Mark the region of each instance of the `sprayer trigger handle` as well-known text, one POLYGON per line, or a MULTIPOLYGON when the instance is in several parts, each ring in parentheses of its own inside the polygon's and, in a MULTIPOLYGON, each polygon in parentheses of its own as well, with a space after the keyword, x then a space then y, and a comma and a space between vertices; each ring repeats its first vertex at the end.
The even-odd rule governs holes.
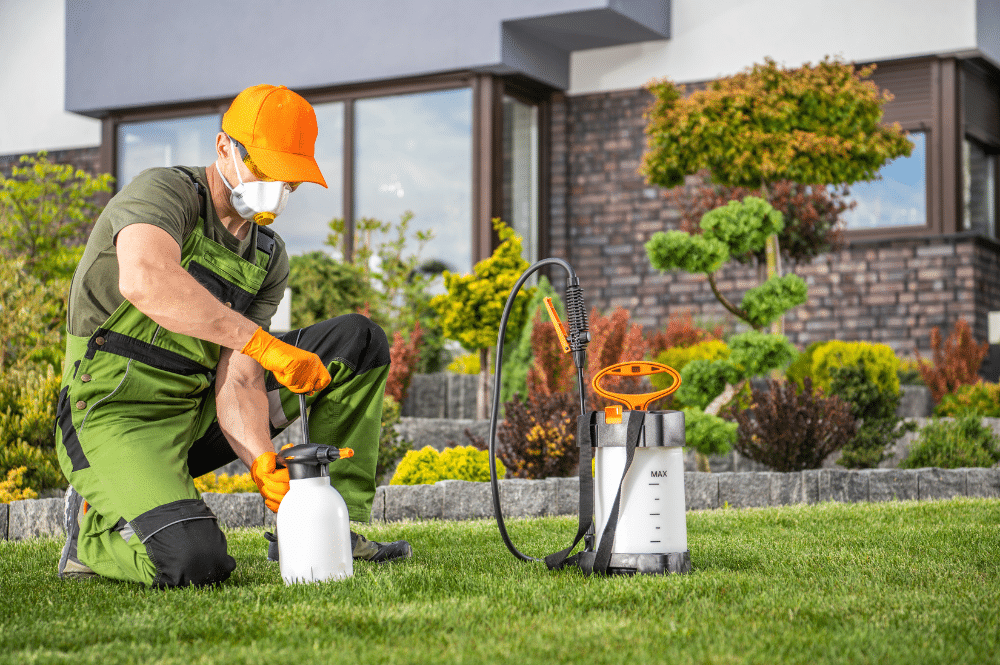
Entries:
POLYGON ((544 301, 547 311, 555 329, 561 347, 564 353, 569 353, 571 349, 567 339, 567 329, 559 318, 552 301, 552 297, 545 297, 544 301))
POLYGON ((646 410, 651 403, 673 393, 679 388, 681 381, 680 374, 673 368, 665 364, 648 361, 621 362, 607 367, 596 374, 592 381, 592 387, 596 393, 606 398, 620 402, 631 410, 646 410), (599 381, 606 376, 645 376, 659 373, 667 373, 673 378, 673 382, 668 388, 652 393, 634 395, 614 393, 599 387, 599 381))

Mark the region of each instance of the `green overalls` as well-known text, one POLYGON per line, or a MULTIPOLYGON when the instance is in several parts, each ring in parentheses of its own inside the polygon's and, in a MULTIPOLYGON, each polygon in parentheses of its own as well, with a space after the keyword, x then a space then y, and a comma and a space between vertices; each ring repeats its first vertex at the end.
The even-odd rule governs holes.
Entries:
MULTIPOLYGON (((99 575, 159 586, 214 583, 226 579, 235 567, 216 519, 194 488, 192 472, 198 475, 235 459, 218 426, 214 390, 215 371, 221 351, 218 345, 165 330, 125 300, 90 338, 67 335, 67 353, 57 418, 57 450, 64 475, 91 506, 82 521, 77 556, 99 575)), ((311 397, 310 438, 315 442, 355 447, 356 457, 331 465, 331 480, 345 498, 353 520, 370 520, 383 391, 388 370, 388 346, 382 330, 360 315, 347 315, 281 336, 286 341, 318 353, 331 372, 331 386, 311 397)), ((240 313, 248 308, 263 283, 274 246, 272 232, 254 225, 255 260, 251 263, 205 236, 204 194, 198 223, 182 247, 181 265, 217 298, 240 313)), ((266 381, 271 407, 272 435, 298 416, 298 398, 268 374, 266 381)))

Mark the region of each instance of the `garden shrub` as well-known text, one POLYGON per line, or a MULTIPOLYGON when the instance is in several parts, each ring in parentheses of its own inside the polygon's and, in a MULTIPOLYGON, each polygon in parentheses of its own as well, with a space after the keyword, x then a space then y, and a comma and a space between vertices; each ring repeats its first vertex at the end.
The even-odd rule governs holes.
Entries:
MULTIPOLYGON (((391 485, 407 485, 430 484, 449 479, 472 481, 482 481, 489 480, 489 456, 487 451, 478 449, 473 446, 460 446, 446 449, 440 453, 431 446, 426 446, 418 451, 410 451, 404 456, 390 482, 391 485)), ((500 479, 506 475, 506 469, 498 462, 497 467, 497 474, 500 479)))
POLYGON ((8 504, 14 501, 38 498, 38 493, 31 488, 24 485, 24 475, 28 468, 24 466, 9 469, 4 480, 0 480, 0 504, 8 504))
POLYGON ((934 415, 940 417, 961 417, 967 415, 974 415, 996 418, 1000 417, 1000 384, 980 381, 974 384, 964 385, 957 388, 955 392, 944 395, 934 409, 934 415))
POLYGON ((23 478, 26 487, 41 490, 65 487, 67 483, 60 470, 56 453, 53 429, 60 383, 60 377, 51 364, 23 362, 7 368, 0 375, 0 477, 6 476, 11 470, 26 466, 23 478))
MULTIPOLYGON (((480 359, 478 354, 468 353, 470 354, 461 354, 452 359, 445 370, 454 374, 469 375, 478 375, 480 370, 480 359)), ((506 366, 504 369, 506 375, 506 366)))
POLYGON ((900 400, 899 392, 882 391, 873 378, 873 372, 868 371, 865 361, 861 359, 860 364, 843 367, 833 367, 830 371, 831 376, 829 393, 839 396, 851 405, 851 415, 860 423, 853 439, 842 448, 843 453, 837 464, 850 468, 875 468, 885 457, 886 449, 907 432, 916 429, 915 422, 905 423, 896 413, 900 400))
POLYGON ((209 492, 214 493, 258 493, 258 487, 251 477, 250 473, 238 474, 217 474, 210 472, 194 479, 195 486, 199 493, 209 492))
POLYGON ((704 341, 724 339, 724 330, 722 325, 717 324, 711 328, 701 327, 695 323, 690 311, 686 310, 683 314, 677 316, 671 315, 664 330, 652 333, 647 339, 647 345, 654 359, 664 351, 673 347, 689 347, 704 341))
POLYGON ((958 387, 975 383, 979 381, 978 371, 988 351, 989 343, 979 344, 973 339, 971 329, 967 321, 961 317, 948 337, 943 343, 939 327, 932 328, 931 335, 932 361, 926 365, 918 350, 917 358, 921 363, 919 370, 935 401, 940 401, 944 395, 955 391, 958 387))
POLYGON ((738 424, 734 422, 729 422, 718 416, 707 414, 699 407, 691 407, 683 409, 685 417, 685 438, 688 446, 692 447, 703 455, 721 455, 729 452, 737 438, 738 424))
MULTIPOLYGON (((703 341, 690 346, 676 346, 666 349, 653 357, 656 362, 668 365, 679 372, 693 360, 702 360, 711 361, 728 359, 731 350, 724 341, 716 339, 703 341)), ((651 384, 655 390, 662 390, 668 388, 674 382, 671 376, 665 374, 655 374, 650 377, 651 384)))
POLYGON ((784 472, 818 468, 829 454, 841 448, 853 438, 856 430, 856 423, 849 404, 836 395, 827 397, 821 392, 813 390, 812 380, 806 375, 801 390, 795 381, 768 380, 766 389, 754 387, 751 393, 751 405, 749 409, 735 412, 735 418, 739 427, 735 447, 742 454, 775 470, 784 472))
POLYGON ((884 344, 875 344, 864 342, 829 341, 814 350, 811 374, 815 387, 830 393, 832 381, 832 373, 835 368, 839 368, 863 365, 870 379, 881 393, 898 395, 900 391, 898 374, 899 360, 892 349, 884 344))
POLYGON ((812 378, 812 367, 814 355, 819 348, 828 343, 826 340, 809 344, 804 351, 798 354, 786 370, 785 375, 788 380, 796 383, 800 388, 804 388, 804 379, 807 377, 812 378))
POLYGON ((1000 461, 1000 440, 991 429, 983 426, 979 415, 967 415, 953 421, 938 420, 930 423, 922 428, 908 455, 898 466, 908 469, 930 467, 945 468, 990 467, 1000 461))
POLYGON ((412 377, 418 365, 420 356, 420 349, 423 333, 419 321, 417 321, 407 340, 401 331, 396 331, 393 335, 393 340, 390 350, 390 366, 386 384, 385 393, 400 404, 404 403, 412 377))
MULTIPOLYGON (((602 369, 621 362, 642 360, 646 352, 646 342, 643 336, 641 325, 631 322, 629 312, 620 306, 607 316, 601 315, 595 306, 590 312, 589 321, 590 340, 587 351, 588 366, 585 372, 586 386, 590 386, 594 378, 602 369)), ((612 392, 629 392, 624 387, 630 379, 623 377, 609 377, 602 380, 601 387, 612 392)), ((598 410, 618 402, 603 398, 591 390, 589 408, 598 410)), ((574 368, 570 381, 576 377, 574 368)))
MULTIPOLYGON (((512 476, 517 478, 540 479, 551 477, 565 477, 575 474, 579 457, 576 441, 576 421, 579 414, 579 402, 575 392, 558 392, 548 395, 533 392, 522 402, 516 395, 514 399, 504 405, 505 417, 498 425, 496 450, 498 457, 512 476)), ((486 449, 488 442, 466 430, 466 437, 477 448, 486 449)))

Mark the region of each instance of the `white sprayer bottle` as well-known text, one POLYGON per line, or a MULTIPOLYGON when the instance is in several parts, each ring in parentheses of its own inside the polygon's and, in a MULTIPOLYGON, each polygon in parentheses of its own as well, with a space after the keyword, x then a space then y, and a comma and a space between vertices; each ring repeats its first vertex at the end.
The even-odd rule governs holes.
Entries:
MULTIPOLYGON (((353 564, 348 510, 344 499, 330 483, 327 464, 354 454, 350 448, 340 449, 330 446, 306 443, 281 450, 278 457, 289 469, 290 489, 281 502, 277 515, 277 534, 281 575, 286 585, 344 579, 353 576, 353 564)), ((309 440, 304 395, 299 395, 305 441, 309 440)))

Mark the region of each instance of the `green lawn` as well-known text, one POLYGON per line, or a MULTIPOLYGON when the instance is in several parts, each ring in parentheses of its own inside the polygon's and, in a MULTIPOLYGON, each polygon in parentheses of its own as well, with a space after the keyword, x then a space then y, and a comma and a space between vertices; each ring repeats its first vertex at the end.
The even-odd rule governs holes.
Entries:
MULTIPOLYGON (((682 577, 585 578, 576 571, 549 572, 543 565, 518 562, 506 552, 492 522, 423 522, 370 527, 364 531, 374 538, 407 537, 417 552, 411 561, 387 565, 358 565, 353 579, 321 585, 284 587, 276 564, 267 563, 259 529, 230 532, 230 548, 239 565, 231 580, 219 588, 158 591, 110 581, 60 582, 54 572, 62 542, 50 539, 23 543, 0 542, 0 663, 245 663, 256 665, 319 663, 855 663, 1000 663, 1000 500, 956 499, 951 501, 807 506, 689 513, 688 524, 693 573, 682 577)), ((512 520, 509 531, 521 550, 540 556, 565 546, 575 529, 575 519, 512 520)))

